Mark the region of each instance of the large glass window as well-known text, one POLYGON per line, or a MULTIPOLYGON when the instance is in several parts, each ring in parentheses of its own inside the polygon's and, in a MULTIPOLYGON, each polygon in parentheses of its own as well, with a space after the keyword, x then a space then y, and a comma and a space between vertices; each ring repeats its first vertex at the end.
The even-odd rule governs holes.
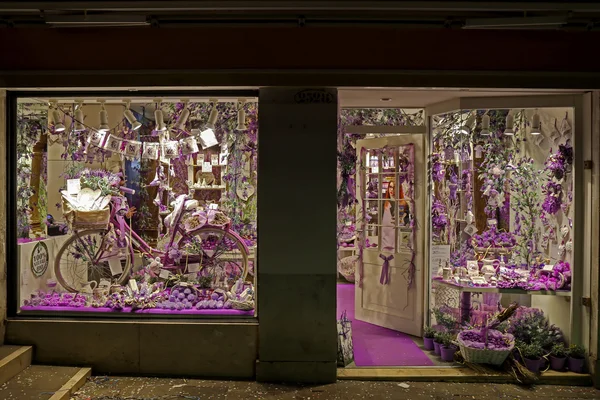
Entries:
POLYGON ((108 97, 101 99, 88 97, 18 98, 16 120, 17 138, 16 197, 19 282, 18 299, 20 313, 93 313, 128 312, 132 313, 255 316, 257 145, 257 99, 232 97, 216 98, 163 98, 157 93, 145 98, 108 97))

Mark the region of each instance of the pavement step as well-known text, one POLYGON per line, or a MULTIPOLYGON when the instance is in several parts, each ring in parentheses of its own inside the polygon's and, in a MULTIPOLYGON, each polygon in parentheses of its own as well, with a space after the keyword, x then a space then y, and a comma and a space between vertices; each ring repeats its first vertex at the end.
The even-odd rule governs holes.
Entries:
POLYGON ((32 358, 32 353, 33 351, 31 346, 4 345, 0 347, 0 385, 5 383, 29 366, 30 366, 32 358))
POLYGON ((25 369, 10 380, 0 386, 0 399, 5 400, 68 400, 74 392, 82 386, 91 373, 91 368, 45 366, 39 365, 30 365, 25 369))

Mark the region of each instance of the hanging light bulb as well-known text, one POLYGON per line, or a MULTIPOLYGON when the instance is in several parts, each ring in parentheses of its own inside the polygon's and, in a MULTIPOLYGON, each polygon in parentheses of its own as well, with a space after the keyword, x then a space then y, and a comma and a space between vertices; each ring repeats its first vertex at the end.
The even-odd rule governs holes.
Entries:
POLYGON ((80 132, 85 130, 86 129, 83 123, 84 119, 84 116, 82 108, 83 106, 83 100, 76 100, 76 110, 74 116, 74 125, 75 123, 74 131, 76 132, 80 132))
POLYGON ((472 126, 475 120, 475 115, 473 114, 471 114, 467 119, 461 128, 460 131, 462 134, 466 135, 470 134, 471 130, 471 126, 472 126))
POLYGON ((210 132, 209 131, 214 133, 215 125, 219 115, 216 104, 218 100, 214 99, 211 99, 210 102, 212 107, 211 111, 209 115, 208 121, 205 127, 205 129, 202 133, 206 132, 210 132))
POLYGON ((100 125, 98 129, 99 132, 107 132, 111 129, 110 128, 108 124, 108 116, 107 112, 105 108, 105 101, 103 100, 99 100, 100 104, 101 104, 100 119, 100 125))
POLYGON ((54 101, 56 102, 53 103, 54 107, 52 111, 52 117, 54 125, 54 132, 61 132, 65 131, 65 126, 62 121, 60 113, 58 109, 58 102, 54 101))
POLYGON ((161 131, 163 132, 167 130, 166 124, 164 122, 164 116, 161 107, 162 100, 160 99, 155 99, 156 107, 155 114, 154 112, 155 118, 155 130, 157 131, 161 131))
POLYGON ((504 135, 513 136, 515 132, 514 131, 514 116, 509 113, 506 118, 506 124, 504 132, 504 135))
POLYGON ((532 118, 531 127, 531 132, 529 132, 533 135, 540 135, 541 133, 541 126, 540 117, 536 110, 532 118))
POLYGON ((486 136, 490 136, 490 130, 489 132, 490 122, 490 118, 486 110, 486 112, 482 118, 482 126, 481 135, 486 136))
POLYGON ((130 100, 125 100, 125 106, 126 108, 124 112, 124 116, 130 124, 132 129, 135 130, 139 129, 142 125, 137 119, 134 115, 132 111, 130 109, 130 100))
POLYGON ((243 108, 245 103, 245 99, 239 99, 238 102, 238 123, 236 129, 236 130, 243 131, 247 130, 246 121, 245 122, 246 117, 244 108, 243 108))
POLYGON ((187 100, 183 100, 184 106, 184 108, 181 113, 174 127, 177 130, 184 130, 185 126, 190 114, 190 112, 187 107, 187 100))

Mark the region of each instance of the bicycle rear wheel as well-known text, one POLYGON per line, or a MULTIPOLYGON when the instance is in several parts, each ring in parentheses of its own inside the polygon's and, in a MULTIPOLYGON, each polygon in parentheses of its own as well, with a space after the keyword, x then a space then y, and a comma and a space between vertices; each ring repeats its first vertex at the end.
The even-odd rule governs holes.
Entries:
POLYGON ((119 248, 114 244, 109 246, 107 238, 107 230, 101 229, 94 229, 74 233, 61 247, 55 259, 55 274, 58 282, 69 292, 80 292, 91 282, 96 282, 95 287, 99 286, 103 280, 113 284, 124 284, 128 279, 133 263, 133 255, 129 240, 124 248, 119 248))
POLYGON ((179 249, 190 249, 189 254, 199 255, 201 267, 200 276, 211 276, 213 280, 225 278, 230 288, 240 277, 245 282, 248 275, 248 254, 245 246, 241 239, 235 233, 220 228, 204 227, 192 232, 179 241, 179 249))

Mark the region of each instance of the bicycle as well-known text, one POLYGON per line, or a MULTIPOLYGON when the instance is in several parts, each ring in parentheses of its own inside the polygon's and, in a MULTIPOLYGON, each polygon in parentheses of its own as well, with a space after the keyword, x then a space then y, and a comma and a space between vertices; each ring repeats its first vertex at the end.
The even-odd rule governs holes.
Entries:
MULTIPOLYGON (((248 249, 243 239, 235 232, 230 229, 230 222, 215 224, 215 220, 226 218, 215 210, 197 211, 198 201, 189 199, 187 195, 180 195, 174 203, 174 209, 164 220, 169 233, 163 237, 166 244, 163 251, 152 247, 131 229, 125 217, 129 209, 125 196, 113 196, 110 201, 108 210, 100 210, 108 215, 98 222, 77 219, 77 213, 69 214, 72 236, 60 247, 55 260, 55 274, 58 282, 69 292, 79 292, 105 285, 122 285, 127 282, 133 268, 135 250, 152 260, 157 259, 161 265, 159 271, 150 271, 150 275, 164 277, 160 271, 175 272, 184 274, 190 272, 192 265, 198 267, 197 276, 225 281, 229 289, 239 278, 245 282, 248 274, 248 249)), ((119 187, 122 193, 135 194, 134 190, 124 187, 119 187)))

